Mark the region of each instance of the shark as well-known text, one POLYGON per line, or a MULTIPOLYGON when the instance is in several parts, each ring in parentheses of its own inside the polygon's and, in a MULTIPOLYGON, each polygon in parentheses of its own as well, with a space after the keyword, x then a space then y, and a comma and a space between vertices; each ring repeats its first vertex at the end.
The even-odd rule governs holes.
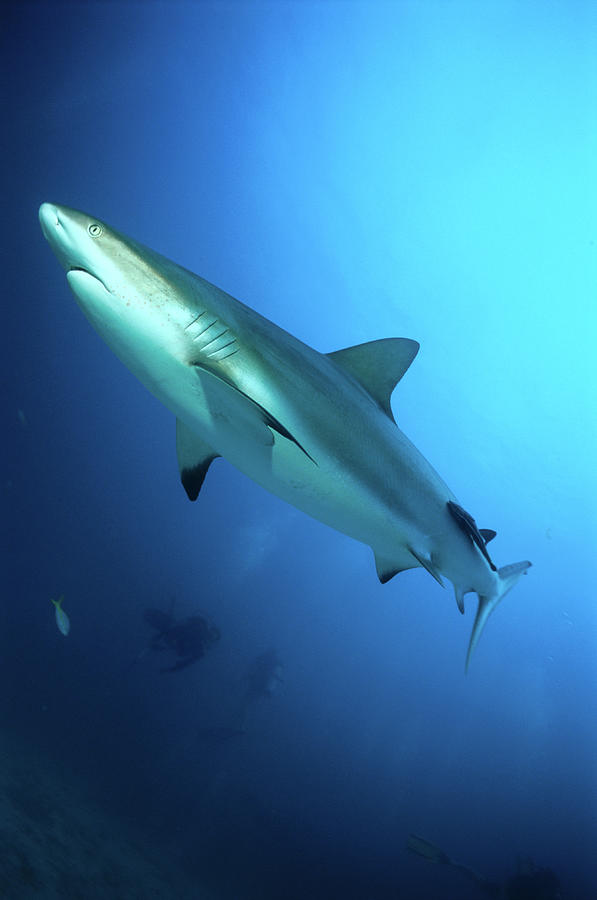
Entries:
POLYGON ((424 456, 397 426, 390 398, 420 349, 417 341, 401 337, 384 338, 327 353, 319 352, 211 283, 87 213, 45 201, 39 208, 40 228, 66 273, 69 285, 85 317, 122 362, 176 418, 176 449, 181 482, 190 500, 196 500, 212 463, 221 456, 269 491, 323 523, 372 548, 379 580, 384 584, 402 571, 422 567, 443 587, 445 578, 452 583, 458 609, 464 614, 464 595, 476 592, 478 603, 465 663, 466 670, 490 614, 531 564, 528 560, 496 568, 486 547, 496 532, 480 528, 424 456))

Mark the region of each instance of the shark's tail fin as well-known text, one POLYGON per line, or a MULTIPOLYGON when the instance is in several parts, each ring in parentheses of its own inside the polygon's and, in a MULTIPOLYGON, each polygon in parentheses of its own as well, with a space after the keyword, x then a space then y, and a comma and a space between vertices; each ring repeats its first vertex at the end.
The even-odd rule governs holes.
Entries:
POLYGON ((521 575, 525 574, 531 564, 528 560, 500 567, 497 572, 498 579, 496 592, 489 596, 479 595, 479 600, 477 612, 469 644, 466 661, 465 671, 468 671, 471 657, 480 637, 485 624, 490 615, 502 599, 516 583, 521 575))

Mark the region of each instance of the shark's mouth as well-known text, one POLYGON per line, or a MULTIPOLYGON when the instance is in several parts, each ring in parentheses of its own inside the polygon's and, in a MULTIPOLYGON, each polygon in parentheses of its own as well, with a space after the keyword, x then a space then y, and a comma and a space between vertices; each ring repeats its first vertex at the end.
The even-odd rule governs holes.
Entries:
POLYGON ((67 279, 70 283, 69 275, 72 273, 81 273, 86 276, 100 283, 107 292, 112 293, 102 279, 88 270, 80 266, 70 266, 67 272, 67 279))

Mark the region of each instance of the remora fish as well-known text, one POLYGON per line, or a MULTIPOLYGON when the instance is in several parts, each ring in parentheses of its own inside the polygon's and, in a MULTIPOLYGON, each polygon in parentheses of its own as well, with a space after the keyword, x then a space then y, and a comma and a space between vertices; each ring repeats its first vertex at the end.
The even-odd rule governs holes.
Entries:
POLYGON ((400 338, 380 340, 326 354, 317 352, 212 284, 89 215, 69 208, 44 202, 39 212, 42 230, 66 272, 68 282, 87 318, 124 364, 177 417, 177 449, 181 480, 190 499, 196 499, 211 462, 220 455, 267 489, 326 524, 372 547, 379 579, 384 583, 403 570, 422 566, 442 585, 442 573, 453 583, 459 609, 463 612, 463 594, 473 591, 479 595, 478 609, 469 644, 466 667, 490 613, 531 563, 524 561, 496 570, 485 547, 493 532, 482 532, 428 462, 395 424, 389 398, 419 350, 416 341, 400 338))

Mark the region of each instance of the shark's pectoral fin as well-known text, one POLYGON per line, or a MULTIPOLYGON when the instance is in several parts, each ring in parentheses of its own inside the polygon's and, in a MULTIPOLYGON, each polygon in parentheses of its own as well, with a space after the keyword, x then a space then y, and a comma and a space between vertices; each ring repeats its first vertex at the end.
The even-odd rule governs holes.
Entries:
POLYGON ((310 460, 316 464, 314 459, 282 422, 259 403, 238 387, 229 379, 196 362, 193 366, 200 378, 214 381, 218 384, 220 393, 223 389, 227 397, 224 406, 229 410, 231 418, 238 421, 240 425, 245 431, 249 429, 255 440, 266 445, 271 445, 273 441, 272 431, 294 443, 310 460))
POLYGON ((278 420, 263 408, 256 404, 263 414, 265 424, 273 431, 292 442, 316 465, 318 465, 313 458, 288 429, 278 420))
POLYGON ((213 460, 219 456, 215 451, 183 423, 177 419, 176 426, 176 449, 181 481, 188 497, 192 501, 196 500, 210 465, 213 460))
POLYGON ((374 551, 376 569, 379 580, 383 585, 392 579, 396 575, 403 571, 416 567, 417 563, 411 560, 403 561, 398 561, 395 559, 387 559, 378 554, 374 551))
POLYGON ((329 353, 326 355, 359 382, 389 417, 393 420, 390 402, 392 392, 407 370, 418 352, 419 344, 414 340, 403 338, 388 338, 362 344, 329 353))

